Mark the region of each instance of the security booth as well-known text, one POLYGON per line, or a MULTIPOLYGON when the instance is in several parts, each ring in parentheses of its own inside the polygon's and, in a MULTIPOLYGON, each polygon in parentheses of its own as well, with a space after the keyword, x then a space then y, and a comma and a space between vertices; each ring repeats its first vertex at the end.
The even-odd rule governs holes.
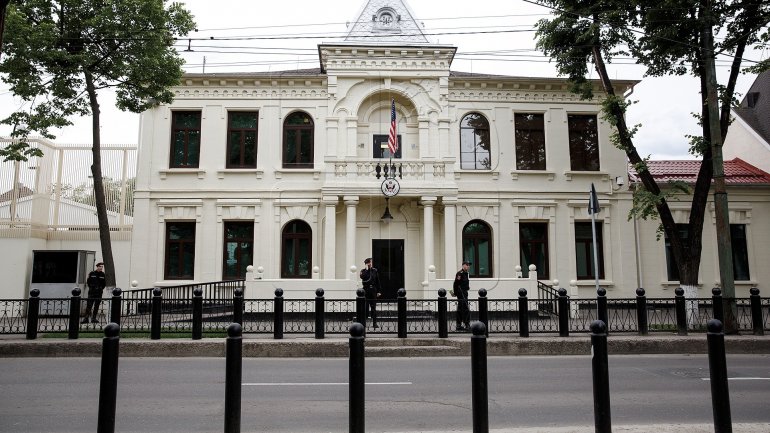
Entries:
MULTIPOLYGON (((88 274, 94 268, 95 260, 95 252, 84 250, 34 250, 32 273, 30 283, 30 290, 39 289, 41 299, 62 299, 70 297, 74 288, 79 288, 82 294, 86 294, 86 282, 88 274)), ((41 303, 40 315, 68 315, 68 302, 56 302, 54 303, 41 303)))

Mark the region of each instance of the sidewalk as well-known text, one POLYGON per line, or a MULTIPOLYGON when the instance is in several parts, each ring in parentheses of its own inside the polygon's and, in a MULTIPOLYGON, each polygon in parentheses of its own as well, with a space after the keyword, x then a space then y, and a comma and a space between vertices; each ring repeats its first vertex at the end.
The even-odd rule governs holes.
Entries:
MULTIPOLYGON (((714 424, 650 424, 648 425, 632 425, 628 426, 616 425, 611 426, 614 433, 714 433, 714 424)), ((578 426, 576 427, 544 427, 522 428, 496 429, 490 429, 490 433, 595 433, 595 426, 578 426)), ((744 424, 734 424, 732 425, 733 433, 765 433, 770 432, 770 423, 744 424)), ((458 430, 454 431, 420 431, 419 433, 452 433, 467 432, 467 430, 458 430)), ((418 433, 411 430, 410 432, 388 432, 391 433, 418 433)))

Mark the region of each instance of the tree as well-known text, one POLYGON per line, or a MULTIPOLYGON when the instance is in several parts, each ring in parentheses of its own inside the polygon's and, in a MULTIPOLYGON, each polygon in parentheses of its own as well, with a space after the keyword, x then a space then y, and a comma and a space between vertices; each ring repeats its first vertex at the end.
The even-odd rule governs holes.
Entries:
MULTIPOLYGON (((714 2, 707 0, 635 0, 629 1, 607 0, 543 0, 554 12, 555 18, 538 21, 538 47, 554 58, 560 74, 568 76, 573 85, 573 89, 585 98, 593 98, 593 84, 586 79, 590 68, 595 69, 605 95, 602 105, 603 117, 617 129, 612 138, 613 144, 624 151, 640 177, 643 187, 635 192, 632 216, 660 218, 662 230, 671 242, 673 255, 680 274, 680 285, 691 298, 696 291, 702 246, 701 238, 707 201, 713 178, 718 220, 721 282, 725 298, 725 328, 728 333, 736 331, 734 308, 735 297, 729 239, 729 224, 726 219, 727 203, 721 153, 721 145, 728 130, 736 80, 742 68, 746 48, 768 38, 767 24, 770 20, 770 4, 751 0, 732 2, 714 2), (629 127, 624 120, 629 102, 616 94, 605 64, 622 55, 630 55, 647 68, 646 74, 652 76, 692 74, 700 79, 702 112, 697 115, 702 127, 702 137, 691 137, 691 152, 703 158, 693 191, 687 236, 680 236, 666 200, 679 191, 691 192, 680 184, 662 188, 655 181, 633 143, 633 137, 639 125, 629 127), (714 72, 715 55, 725 55, 731 59, 730 75, 724 84, 717 84, 714 72), (714 42, 713 34, 725 34, 721 42, 714 42)), ((756 70, 769 67, 766 63, 752 65, 756 70)))
POLYGON ((3 35, 4 34, 5 22, 6 13, 10 0, 0 0, 0 56, 2 55, 3 35))
MULTIPOLYGON (((107 286, 115 286, 115 266, 112 253, 103 180, 101 172, 99 89, 115 88, 118 109, 139 113, 158 103, 170 103, 173 97, 170 87, 179 83, 184 62, 172 47, 176 36, 184 36, 195 28, 192 16, 180 3, 167 4, 167 0, 27 0, 9 5, 7 20, 6 56, 0 64, 0 72, 13 93, 31 105, 29 111, 16 112, 1 122, 14 126, 14 135, 23 138, 33 131, 50 138, 49 129, 71 124, 69 117, 76 115, 91 115, 93 128, 92 167, 93 182, 103 260, 106 266, 107 286)), ((24 158, 23 152, 29 150, 22 141, 15 153, 5 158, 24 158)))

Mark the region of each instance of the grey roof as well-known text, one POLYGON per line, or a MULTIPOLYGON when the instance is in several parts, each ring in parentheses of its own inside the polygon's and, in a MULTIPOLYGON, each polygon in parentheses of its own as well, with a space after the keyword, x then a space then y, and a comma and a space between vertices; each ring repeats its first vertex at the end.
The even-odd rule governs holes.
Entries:
POLYGON ((768 143, 770 143, 770 70, 761 73, 757 77, 741 103, 739 107, 733 109, 736 115, 745 122, 759 135, 768 143), (755 100, 752 108, 749 103, 750 99, 755 100))
POLYGON ((276 71, 248 72, 234 72, 212 73, 188 73, 184 74, 184 77, 191 78, 218 78, 249 77, 260 78, 265 77, 269 78, 273 77, 277 78, 291 76, 326 76, 326 74, 322 72, 320 68, 308 68, 304 69, 300 69, 276 71))

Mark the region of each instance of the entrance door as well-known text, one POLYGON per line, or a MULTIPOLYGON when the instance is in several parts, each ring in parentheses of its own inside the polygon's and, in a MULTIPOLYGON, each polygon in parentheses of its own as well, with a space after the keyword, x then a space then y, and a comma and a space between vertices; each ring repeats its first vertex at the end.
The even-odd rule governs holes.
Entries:
POLYGON ((372 239, 372 255, 374 263, 374 267, 378 269, 379 273, 382 292, 382 299, 393 299, 397 298, 397 292, 399 288, 404 288, 405 277, 404 276, 404 239, 372 239))

